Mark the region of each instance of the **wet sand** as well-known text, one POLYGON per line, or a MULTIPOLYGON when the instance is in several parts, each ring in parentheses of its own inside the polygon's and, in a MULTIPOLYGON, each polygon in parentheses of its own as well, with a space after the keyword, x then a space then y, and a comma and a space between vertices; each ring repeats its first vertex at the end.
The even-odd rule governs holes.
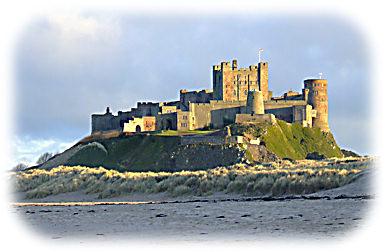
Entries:
POLYGON ((347 233, 359 228, 365 215, 365 210, 370 200, 366 199, 329 199, 309 200, 301 199, 299 200, 238 202, 234 201, 218 202, 220 201, 156 204, 118 205, 77 206, 39 206, 15 207, 15 212, 20 213, 25 220, 34 230, 47 238, 56 239, 74 239, 91 238, 102 239, 129 238, 133 239, 142 238, 160 238, 188 240, 202 240, 212 238, 227 237, 244 240, 265 239, 275 237, 287 237, 319 239, 343 236, 347 233))
POLYGON ((182 241, 206 241, 219 239, 241 241, 267 240, 277 238, 311 239, 319 240, 345 237, 363 226, 369 206, 375 199, 371 189, 371 171, 366 171, 363 175, 350 185, 305 196, 286 197, 250 198, 238 195, 217 194, 206 197, 186 196, 171 198, 165 194, 154 194, 150 195, 136 194, 101 200, 97 199, 95 195, 87 195, 82 192, 67 193, 40 199, 25 200, 20 194, 17 202, 21 203, 90 202, 86 205, 69 204, 65 205, 13 205, 11 209, 13 213, 24 220, 26 225, 43 238, 64 241, 109 240, 161 239, 182 241), (100 203, 96 206, 93 202, 102 201, 117 202, 113 204, 100 203), (136 202, 135 204, 118 204, 118 202, 136 202))

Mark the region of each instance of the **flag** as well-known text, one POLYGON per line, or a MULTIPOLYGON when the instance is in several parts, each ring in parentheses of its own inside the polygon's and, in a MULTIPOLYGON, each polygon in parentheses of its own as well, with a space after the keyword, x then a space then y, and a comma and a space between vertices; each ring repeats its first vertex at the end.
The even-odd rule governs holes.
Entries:
POLYGON ((265 51, 263 49, 259 49, 259 51, 265 51))

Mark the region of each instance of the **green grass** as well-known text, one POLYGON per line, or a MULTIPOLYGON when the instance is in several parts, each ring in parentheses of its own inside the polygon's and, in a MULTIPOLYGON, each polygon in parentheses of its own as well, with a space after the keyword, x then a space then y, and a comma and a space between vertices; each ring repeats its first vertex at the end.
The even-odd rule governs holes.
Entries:
MULTIPOLYGON (((60 165, 74 166, 78 165, 90 167, 102 167, 122 172, 129 171, 174 171, 183 169, 188 170, 194 170, 204 168, 212 168, 224 164, 229 165, 240 161, 237 149, 214 145, 209 146, 201 145, 180 146, 181 135, 192 134, 201 134, 211 132, 210 130, 176 131, 169 130, 156 134, 149 134, 125 135, 114 132, 104 135, 93 135, 91 141, 97 136, 97 142, 84 141, 78 144, 80 150, 60 165)), ((233 135, 240 135, 245 132, 256 137, 260 137, 261 143, 269 150, 281 158, 288 158, 294 160, 305 159, 309 153, 317 152, 327 158, 332 157, 342 157, 342 153, 336 144, 331 133, 322 133, 319 128, 305 128, 298 124, 288 124, 283 121, 277 120, 277 125, 264 124, 248 125, 234 124, 230 126, 233 135)), ((254 160, 251 152, 246 150, 244 155, 250 162, 254 160)))
POLYGON ((268 125, 232 125, 232 131, 235 134, 241 134, 242 132, 246 132, 256 137, 260 137, 261 143, 269 150, 275 153, 279 158, 288 158, 294 160, 304 160, 309 153, 316 152, 323 155, 327 158, 334 157, 344 157, 340 149, 337 145, 331 133, 323 132, 318 128, 307 128, 297 123, 289 124, 281 120, 277 120, 277 125, 272 126, 268 125))
POLYGON ((309 153, 316 152, 323 155, 327 158, 334 157, 344 157, 340 149, 337 145, 331 133, 323 132, 318 128, 308 128, 296 123, 289 125, 285 121, 278 120, 278 125, 275 127, 267 127, 267 134, 262 135, 261 139, 265 144, 266 147, 277 155, 282 158, 290 158, 294 160, 305 159, 309 153))
POLYGON ((80 165, 92 167, 102 166, 109 169, 114 169, 120 171, 146 171, 150 170, 155 171, 160 171, 165 167, 169 167, 171 160, 167 157, 171 156, 171 152, 175 151, 179 145, 180 139, 177 137, 173 137, 137 135, 113 139, 105 139, 97 141, 107 150, 107 155, 102 151, 94 147, 88 147, 81 150, 71 157, 69 161, 64 165, 80 165))

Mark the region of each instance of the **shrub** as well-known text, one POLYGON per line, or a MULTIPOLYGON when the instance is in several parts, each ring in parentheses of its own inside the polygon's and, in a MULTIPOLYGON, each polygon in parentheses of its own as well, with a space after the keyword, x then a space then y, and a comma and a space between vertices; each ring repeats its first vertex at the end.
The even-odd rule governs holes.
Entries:
POLYGON ((53 157, 53 155, 54 154, 50 153, 47 152, 43 154, 37 159, 36 164, 39 165, 44 163, 49 160, 49 159, 53 157))
POLYGON ((307 153, 306 159, 319 160, 325 159, 325 156, 321 154, 320 154, 317 152, 313 152, 308 154, 307 153))
POLYGON ((188 186, 182 185, 180 185, 176 187, 171 194, 173 196, 178 196, 188 194, 190 192, 190 188, 188 186))

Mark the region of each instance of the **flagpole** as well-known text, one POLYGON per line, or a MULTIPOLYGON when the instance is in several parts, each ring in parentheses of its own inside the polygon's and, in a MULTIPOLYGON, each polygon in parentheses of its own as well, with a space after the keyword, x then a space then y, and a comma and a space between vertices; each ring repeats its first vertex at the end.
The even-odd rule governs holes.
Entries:
POLYGON ((258 55, 259 57, 259 64, 261 61, 261 53, 263 50, 264 49, 259 49, 258 55))

